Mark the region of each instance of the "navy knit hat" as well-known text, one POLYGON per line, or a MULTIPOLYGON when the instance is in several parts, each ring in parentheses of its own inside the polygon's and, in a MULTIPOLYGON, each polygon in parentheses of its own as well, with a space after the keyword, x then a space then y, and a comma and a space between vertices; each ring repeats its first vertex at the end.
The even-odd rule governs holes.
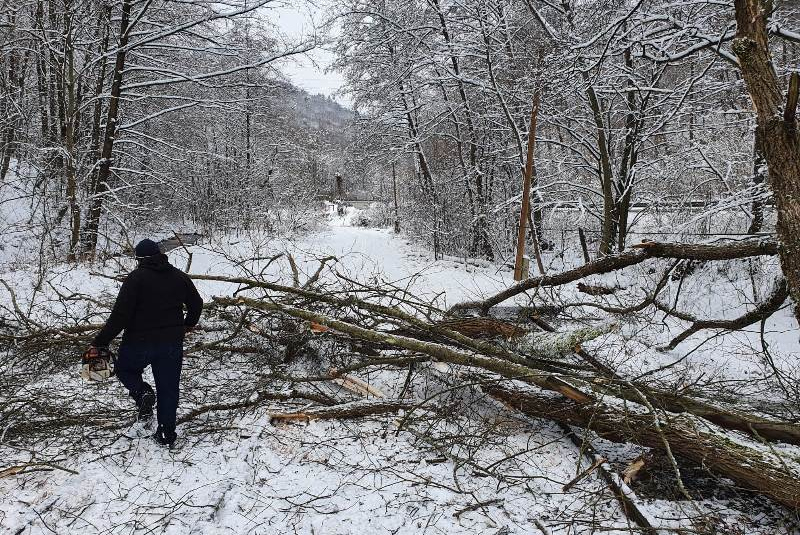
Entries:
POLYGON ((153 241, 149 239, 144 239, 138 243, 135 247, 135 256, 138 258, 147 257, 157 255, 161 253, 158 244, 153 241))

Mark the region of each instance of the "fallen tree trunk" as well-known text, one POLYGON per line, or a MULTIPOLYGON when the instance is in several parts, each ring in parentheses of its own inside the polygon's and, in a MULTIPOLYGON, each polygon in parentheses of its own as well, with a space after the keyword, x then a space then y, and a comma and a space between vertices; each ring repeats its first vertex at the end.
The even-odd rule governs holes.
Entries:
POLYGON ((666 442, 674 453, 701 465, 718 475, 731 479, 738 484, 767 496, 775 501, 792 509, 800 508, 800 474, 796 465, 791 470, 772 455, 734 442, 720 434, 704 430, 693 417, 664 417, 652 414, 622 411, 602 403, 582 403, 513 386, 505 382, 489 381, 481 387, 488 394, 507 405, 529 416, 551 420, 560 423, 590 429, 602 438, 615 442, 625 443, 630 442, 663 451, 666 442), (655 418, 659 418, 659 426, 655 426, 655 418))
POLYGON ((215 302, 225 306, 242 305, 261 310, 280 312, 294 317, 317 323, 355 338, 427 355, 442 362, 487 370, 510 379, 515 379, 535 385, 543 389, 556 392, 567 398, 582 402, 597 401, 591 390, 637 403, 641 402, 640 393, 644 393, 648 400, 656 406, 676 413, 690 413, 708 420, 727 429, 741 431, 763 440, 782 441, 800 445, 800 426, 785 422, 770 420, 742 412, 727 410, 702 401, 677 395, 642 385, 633 385, 618 378, 590 378, 574 375, 554 374, 535 367, 530 363, 522 363, 458 350, 446 345, 367 329, 314 312, 271 302, 240 297, 236 298, 215 298, 215 302))
MULTIPOLYGON (((800 426, 793 423, 765 418, 737 410, 726 409, 699 399, 644 385, 631 383, 600 362, 590 353, 578 346, 575 352, 605 377, 601 380, 597 379, 593 381, 590 387, 605 394, 637 403, 641 401, 639 396, 643 393, 652 404, 661 409, 676 413, 689 413, 710 421, 723 428, 743 432, 760 440, 777 441, 800 445, 800 426)), ((554 328, 548 324, 543 324, 547 332, 556 332, 554 328)))
POLYGON ((222 306, 238 306, 242 305, 258 310, 279 312, 297 318, 317 323, 359 339, 428 355, 442 362, 479 368, 533 384, 547 390, 553 390, 573 399, 587 400, 591 398, 557 376, 518 363, 474 353, 469 353, 449 347, 443 344, 433 343, 403 336, 384 333, 368 329, 314 312, 273 302, 266 302, 244 297, 232 298, 222 298, 218 297, 213 300, 222 306))
POLYGON ((553 275, 547 275, 527 279, 482 301, 464 302, 450 308, 451 313, 465 310, 476 309, 485 315, 490 308, 508 299, 533 288, 549 286, 557 286, 573 282, 591 275, 607 273, 635 265, 652 258, 664 258, 698 260, 728 260, 758 256, 772 256, 777 254, 779 248, 775 242, 765 241, 747 241, 723 245, 688 244, 647 242, 633 246, 632 250, 613 255, 604 256, 577 268, 553 275))
POLYGON ((643 393, 651 403, 660 409, 679 414, 687 413, 700 417, 726 429, 740 431, 763 441, 778 441, 796 445, 800 445, 800 426, 792 423, 768 419, 740 411, 726 409, 698 399, 680 395, 657 389, 638 385, 634 388, 623 384, 611 388, 609 392, 618 397, 634 402, 638 402, 639 393, 643 393))
MULTIPOLYGON (((549 360, 540 355, 522 357, 491 343, 481 340, 476 340, 451 328, 452 324, 448 322, 432 324, 425 321, 396 307, 391 307, 350 296, 343 298, 302 288, 296 288, 247 278, 210 275, 190 275, 191 279, 224 282, 244 285, 248 288, 261 288, 306 299, 311 303, 320 302, 345 309, 356 307, 375 315, 384 317, 405 328, 410 326, 425 333, 438 335, 460 347, 520 364, 528 364, 532 359, 541 367, 550 370, 562 369, 570 366, 565 363, 549 360)), ((224 302, 218 298, 216 302, 224 302)), ((520 334, 514 330, 514 335, 520 334)), ((224 303, 230 304, 230 300, 224 303)))
POLYGON ((404 400, 388 399, 380 399, 378 400, 363 400, 289 413, 271 413, 270 418, 271 424, 299 421, 307 422, 318 419, 349 419, 397 412, 401 410, 409 410, 415 405, 404 400))

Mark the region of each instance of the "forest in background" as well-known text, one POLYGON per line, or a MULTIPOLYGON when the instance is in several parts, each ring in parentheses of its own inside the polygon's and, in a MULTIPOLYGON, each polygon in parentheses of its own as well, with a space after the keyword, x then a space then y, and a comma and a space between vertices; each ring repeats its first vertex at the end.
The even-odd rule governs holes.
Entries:
POLYGON ((214 3, 161 1, 34 0, 30 2, 4 2, 0 10, 0 92, 0 204, 3 216, 0 233, 39 243, 44 256, 53 260, 92 258, 97 253, 130 248, 137 230, 163 233, 177 227, 208 234, 246 228, 302 227, 304 223, 280 217, 310 209, 317 194, 329 194, 333 171, 345 165, 346 126, 352 114, 326 97, 310 95, 290 84, 275 65, 316 46, 312 37, 287 40, 270 22, 271 0, 214 3))
MULTIPOLYGON (((50 237, 46 249, 57 257, 92 257, 99 241, 106 247, 131 228, 186 224, 204 233, 274 225, 283 208, 317 211, 320 197, 335 193, 335 175, 343 176, 347 189, 394 204, 407 232, 438 253, 501 260, 513 252, 532 99, 541 99, 536 137, 532 222, 545 249, 582 226, 595 253, 608 254, 638 240, 666 235, 702 239, 710 235, 773 232, 775 219, 761 140, 756 136, 756 117, 732 45, 737 30, 733 4, 724 2, 483 0, 462 2, 358 0, 329 6, 327 25, 311 38, 288 41, 270 22, 271 0, 225 2, 106 2, 95 0, 5 1, 0 25, 2 134, 0 167, 1 203, 26 202, 35 207, 37 235, 50 237), (355 113, 299 93, 280 73, 279 62, 317 46, 334 49, 355 113)), ((776 74, 784 81, 798 61, 797 4, 770 0, 764 14, 776 74)))
MULTIPOLYGON (((404 217, 418 236, 443 253, 491 258, 507 257, 513 248, 532 99, 538 93, 541 99, 536 140, 533 217, 542 242, 558 239, 563 228, 586 227, 594 250, 604 255, 644 238, 655 239, 660 233, 693 241, 717 234, 742 234, 774 231, 774 211, 769 209, 763 142, 756 138, 755 115, 732 45, 737 30, 732 1, 481 1, 392 3, 381 0, 356 0, 340 8, 339 67, 345 71, 359 117, 355 131, 369 141, 382 175, 389 175, 391 161, 403 165, 403 183, 407 185, 404 217)), ((796 33, 800 7, 794 2, 764 2, 774 67, 783 82, 797 65, 800 36, 796 33)))

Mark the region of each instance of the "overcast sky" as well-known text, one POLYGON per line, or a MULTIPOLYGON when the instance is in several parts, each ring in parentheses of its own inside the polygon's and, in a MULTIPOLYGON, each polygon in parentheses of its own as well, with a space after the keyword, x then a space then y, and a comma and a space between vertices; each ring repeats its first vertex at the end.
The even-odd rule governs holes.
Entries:
MULTIPOLYGON (((318 48, 305 55, 297 56, 284 62, 281 69, 290 79, 294 84, 312 93, 320 93, 334 98, 339 102, 346 105, 350 103, 347 98, 333 94, 342 87, 343 80, 341 74, 337 72, 324 72, 334 59, 331 52, 318 48)), ((270 16, 274 18, 274 22, 289 39, 296 41, 314 32, 315 28, 320 25, 323 17, 323 11, 322 2, 317 2, 314 6, 303 0, 286 0, 281 6, 270 10, 270 16)))

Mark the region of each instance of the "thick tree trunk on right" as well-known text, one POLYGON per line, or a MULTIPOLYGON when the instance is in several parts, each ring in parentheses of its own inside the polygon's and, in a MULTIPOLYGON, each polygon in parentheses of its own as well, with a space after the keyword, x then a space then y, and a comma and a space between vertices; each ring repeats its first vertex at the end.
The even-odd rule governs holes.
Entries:
MULTIPOLYGON (((757 114, 757 128, 763 140, 770 184, 775 196, 777 211, 777 232, 781 265, 789 286, 790 295, 796 304, 800 302, 800 136, 797 129, 796 112, 799 77, 796 72, 792 76, 788 100, 785 104, 778 78, 772 63, 768 45, 767 16, 768 11, 763 0, 735 0, 737 35, 732 47, 739 60, 741 70, 757 114)), ((800 323, 800 310, 796 305, 795 315, 800 323)))

